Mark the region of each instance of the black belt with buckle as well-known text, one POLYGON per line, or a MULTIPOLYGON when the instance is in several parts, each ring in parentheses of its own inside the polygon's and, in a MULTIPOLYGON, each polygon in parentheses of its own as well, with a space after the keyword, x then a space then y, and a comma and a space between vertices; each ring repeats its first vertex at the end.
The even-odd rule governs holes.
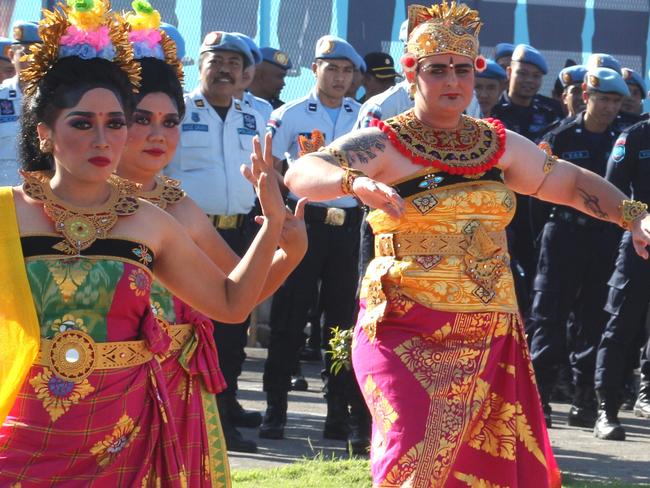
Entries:
POLYGON ((585 214, 562 209, 554 207, 549 215, 549 219, 550 221, 567 223, 586 228, 597 229, 603 229, 607 224, 607 222, 601 221, 585 214))
POLYGON ((246 214, 220 215, 214 215, 208 214, 208 217, 212 223, 214 227, 218 230, 231 230, 239 228, 245 223, 246 214))
MULTIPOLYGON (((343 208, 333 207, 326 207, 308 204, 305 207, 305 221, 312 223, 322 223, 336 227, 341 226, 350 226, 359 224, 362 217, 362 210, 358 207, 343 208)), ((289 198, 287 204, 294 211, 297 202, 289 198)))

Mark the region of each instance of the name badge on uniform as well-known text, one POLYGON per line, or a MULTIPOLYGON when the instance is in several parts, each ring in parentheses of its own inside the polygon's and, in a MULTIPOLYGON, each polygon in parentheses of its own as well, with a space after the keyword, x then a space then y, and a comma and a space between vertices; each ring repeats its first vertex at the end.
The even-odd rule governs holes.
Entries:
POLYGON ((208 132, 208 125, 206 124, 182 124, 182 130, 183 132, 188 131, 193 131, 208 132))
POLYGON ((639 159, 645 159, 650 158, 650 150, 646 149, 639 152, 639 159))
POLYGON ((344 104, 344 110, 349 113, 352 113, 353 111, 353 110, 348 104, 344 104))
POLYGON ((317 104, 315 103, 309 103, 308 108, 309 111, 312 112, 316 112, 317 110, 317 104))
POLYGON ((200 108, 206 107, 203 99, 198 99, 196 100, 195 101, 195 105, 200 108))
POLYGON ((244 113, 246 114, 243 114, 243 122, 244 128, 248 129, 252 131, 256 131, 257 130, 255 117, 253 115, 244 113))
POLYGON ((13 101, 4 99, 0 101, 0 115, 14 115, 15 111, 13 101))
POLYGON ((247 128, 237 128, 238 134, 247 135, 257 135, 257 132, 258 131, 247 128))
POLYGON ((589 151, 569 151, 571 152, 566 152, 562 153, 561 158, 569 161, 577 159, 587 159, 591 156, 590 155, 589 151))

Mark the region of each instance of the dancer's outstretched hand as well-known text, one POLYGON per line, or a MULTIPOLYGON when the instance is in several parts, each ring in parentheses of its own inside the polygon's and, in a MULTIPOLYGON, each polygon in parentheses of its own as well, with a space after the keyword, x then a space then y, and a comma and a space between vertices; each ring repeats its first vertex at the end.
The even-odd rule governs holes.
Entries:
POLYGON ((650 215, 646 214, 644 218, 636 220, 632 226, 631 230, 634 248, 638 255, 644 259, 648 260, 649 254, 647 248, 650 243, 650 215))
POLYGON ((357 197, 366 205, 374 209, 380 209, 393 217, 397 218, 401 217, 405 209, 403 200, 393 188, 383 183, 379 182, 367 177, 357 177, 353 184, 353 190, 357 197))

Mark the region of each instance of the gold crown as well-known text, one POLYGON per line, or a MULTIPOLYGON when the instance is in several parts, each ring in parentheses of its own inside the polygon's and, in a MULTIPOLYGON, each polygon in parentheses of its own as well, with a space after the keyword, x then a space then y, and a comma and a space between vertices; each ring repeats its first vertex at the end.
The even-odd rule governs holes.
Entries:
MULTIPOLYGON (((59 4, 55 10, 43 9, 43 18, 39 23, 39 34, 43 42, 30 45, 30 52, 27 56, 28 67, 20 72, 20 80, 25 83, 24 92, 27 96, 33 94, 39 81, 51 70, 59 59, 59 53, 61 38, 72 24, 71 20, 77 12, 65 5, 59 4)), ((115 55, 112 61, 126 73, 135 93, 140 84, 140 65, 134 60, 132 47, 128 39, 128 25, 121 16, 108 12, 108 0, 97 0, 101 7, 97 9, 104 12, 101 18, 92 19, 92 21, 98 21, 99 25, 107 27, 111 43, 115 51, 115 55)))
POLYGON ((443 0, 440 4, 427 7, 420 5, 410 5, 408 11, 409 38, 407 45, 407 52, 414 54, 418 59, 428 56, 440 54, 455 54, 475 59, 479 54, 479 48, 478 35, 482 25, 477 11, 470 9, 467 5, 453 1, 449 4, 447 0, 443 0))

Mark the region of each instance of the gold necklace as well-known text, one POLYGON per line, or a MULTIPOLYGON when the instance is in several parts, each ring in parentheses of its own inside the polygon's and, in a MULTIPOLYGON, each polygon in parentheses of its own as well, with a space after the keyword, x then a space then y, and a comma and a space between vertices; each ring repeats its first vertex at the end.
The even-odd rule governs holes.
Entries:
POLYGON ((155 188, 150 191, 141 191, 138 196, 152 203, 162 209, 165 209, 168 205, 176 203, 184 199, 186 195, 185 191, 180 188, 180 181, 164 176, 155 176, 155 188))
POLYGON ((98 239, 105 239, 116 223, 119 216, 133 215, 140 207, 134 190, 137 186, 124 184, 121 178, 113 176, 108 180, 110 191, 110 195, 107 201, 99 207, 91 208, 76 207, 64 202, 54 194, 50 186, 51 172, 39 171, 20 171, 24 180, 23 190, 29 197, 43 203, 44 212, 53 221, 56 232, 62 235, 65 239, 52 247, 69 255, 78 254, 89 247, 98 239))

